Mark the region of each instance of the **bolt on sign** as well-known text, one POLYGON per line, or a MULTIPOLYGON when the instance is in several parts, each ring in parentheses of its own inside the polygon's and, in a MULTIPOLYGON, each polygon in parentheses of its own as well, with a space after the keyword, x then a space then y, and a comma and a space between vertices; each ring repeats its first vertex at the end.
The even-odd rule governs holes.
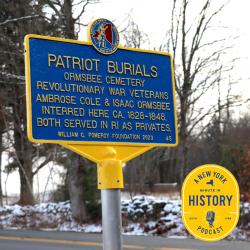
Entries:
POLYGON ((222 239, 229 235, 233 231, 237 224, 239 218, 240 200, 239 189, 237 181, 230 171, 223 167, 213 164, 208 164, 196 168, 192 171, 189 174, 184 181, 182 189, 182 215, 183 221, 188 231, 195 237, 201 240, 208 241, 217 241, 222 239))
POLYGON ((90 33, 90 42, 85 42, 67 39, 36 35, 27 35, 25 39, 26 55, 25 53, 26 71, 28 130, 28 137, 32 142, 48 143, 102 145, 153 146, 177 146, 177 133, 175 105, 173 67, 171 55, 167 53, 128 48, 117 46, 119 41, 118 32, 113 28, 110 21, 100 28, 100 22, 107 19, 98 19, 93 24, 90 33))

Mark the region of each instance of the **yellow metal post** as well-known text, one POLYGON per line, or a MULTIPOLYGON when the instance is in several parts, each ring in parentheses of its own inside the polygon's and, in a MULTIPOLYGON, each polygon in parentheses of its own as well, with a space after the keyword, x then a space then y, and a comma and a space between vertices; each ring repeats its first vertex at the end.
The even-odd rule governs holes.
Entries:
POLYGON ((97 168, 98 178, 98 189, 120 189, 124 187, 123 178, 122 164, 121 160, 117 159, 117 154, 116 150, 112 147, 105 147, 104 150, 103 160, 98 164, 98 170, 97 168))

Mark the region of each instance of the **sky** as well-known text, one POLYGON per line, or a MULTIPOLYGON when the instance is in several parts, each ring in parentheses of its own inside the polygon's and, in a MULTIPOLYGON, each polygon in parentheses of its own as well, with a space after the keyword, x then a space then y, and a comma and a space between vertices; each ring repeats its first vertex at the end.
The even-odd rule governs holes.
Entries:
MULTIPOLYGON (((170 24, 169 20, 171 12, 171 0, 156 0, 152 1, 146 0, 103 0, 98 4, 90 5, 82 22, 86 25, 91 20, 98 18, 106 18, 114 22, 119 31, 123 29, 128 15, 130 14, 141 30, 148 34, 150 42, 150 49, 156 48, 157 50, 162 43, 167 30, 170 24)), ((231 73, 233 78, 236 79, 237 83, 233 85, 232 92, 233 94, 242 96, 244 100, 250 98, 250 83, 250 72, 249 68, 250 60, 250 51, 249 47, 250 41, 250 28, 249 30, 250 17, 249 13, 250 7, 250 1, 242 0, 229 0, 228 3, 224 9, 214 20, 211 24, 215 27, 219 26, 225 28, 216 28, 214 32, 210 34, 216 38, 222 34, 226 37, 237 37, 237 39, 231 41, 233 47, 227 57, 237 57, 241 59, 236 62, 234 71, 231 73), (238 81, 239 77, 243 80, 238 81)), ((205 1, 192 0, 195 5, 190 5, 191 11, 188 13, 195 14, 202 7, 197 4, 205 1)), ((212 0, 212 8, 216 9, 224 3, 228 1, 225 0, 212 0)), ((82 29, 79 39, 87 40, 87 33, 86 29, 82 29)), ((240 108, 238 108, 237 112, 244 113, 249 106, 249 104, 245 104, 240 108)))
MULTIPOLYGON (((101 0, 101 3, 89 6, 88 11, 83 21, 85 25, 90 19, 101 18, 101 17, 109 19, 115 22, 118 27, 122 26, 128 14, 132 16, 140 28, 148 34, 152 44, 160 45, 168 24, 171 8, 171 0, 154 0, 153 2, 148 0, 101 0)), ((240 36, 240 38, 237 42, 237 48, 241 57, 250 57, 249 43, 250 39, 250 28, 249 30, 250 17, 249 13, 250 7, 250 1, 242 0, 230 0, 229 2, 220 15, 215 19, 214 25, 221 25, 229 27, 228 32, 240 36)), ((225 2, 224 0, 214 0, 213 2, 218 6, 225 2)), ((82 38, 86 40, 86 37, 82 38)))
MULTIPOLYGON (((91 20, 98 18, 106 18, 114 22, 118 29, 119 30, 123 30, 127 16, 130 14, 141 30, 148 34, 148 35, 152 49, 153 47, 158 48, 162 42, 169 24, 170 10, 170 4, 171 0, 156 0, 152 1, 146 0, 101 0, 101 3, 88 6, 86 15, 82 21, 83 24, 87 24, 91 20)), ((250 98, 250 72, 249 68, 250 62, 250 31, 249 27, 250 21, 250 16, 249 12, 250 8, 250 1, 244 0, 231 0, 222 13, 217 18, 214 23, 214 26, 222 26, 227 27, 225 35, 230 36, 238 36, 238 39, 234 43, 234 49, 230 52, 241 58, 237 63, 237 66, 233 73, 236 78, 240 77, 242 80, 236 84, 233 89, 234 93, 242 95, 244 99, 250 98)), ((58 169, 55 165, 55 171, 52 179, 47 183, 47 177, 50 172, 51 166, 48 166, 40 172, 38 177, 39 181, 39 189, 36 177, 34 187, 35 191, 42 191, 46 185, 48 190, 55 188, 55 184, 61 179, 58 174, 58 169)), ((7 174, 3 174, 3 189, 7 189, 9 193, 19 193, 19 182, 18 173, 16 172, 9 176, 6 183, 7 174)), ((86 42, 87 36, 86 29, 83 28, 80 33, 79 40, 85 40, 86 42)), ((246 104, 245 107, 241 107, 236 111, 240 113, 246 111, 246 104)), ((225 0, 213 0, 218 5, 222 4, 225 0)), ((3 155, 3 166, 7 163, 6 155, 3 155)), ((212 34, 216 37, 219 33, 212 34)), ((194 11, 199 7, 194 7, 193 13, 194 11)), ((198 3, 198 0, 192 0, 197 3, 198 3)))

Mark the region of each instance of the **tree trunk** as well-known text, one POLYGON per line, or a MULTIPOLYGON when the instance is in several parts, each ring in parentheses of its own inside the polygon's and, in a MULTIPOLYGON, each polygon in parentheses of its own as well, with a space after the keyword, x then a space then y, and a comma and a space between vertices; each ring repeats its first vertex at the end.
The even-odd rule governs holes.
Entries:
POLYGON ((16 158, 16 160, 19 168, 20 184, 20 199, 18 203, 22 205, 30 205, 34 204, 33 191, 33 182, 32 161, 32 146, 27 140, 27 138, 22 138, 16 129, 14 131, 15 142, 16 158))
POLYGON ((84 197, 84 185, 83 185, 85 177, 84 168, 85 167, 81 165, 81 156, 79 156, 72 152, 69 152, 69 158, 68 171, 68 181, 69 191, 71 203, 72 213, 74 220, 81 224, 87 221, 86 207, 84 197))
POLYGON ((2 161, 3 145, 3 141, 2 137, 4 129, 4 109, 2 97, 0 97, 0 104, 1 102, 0 111, 0 206, 3 206, 3 200, 2 183, 2 166, 1 168, 2 161))
POLYGON ((64 16, 64 20, 65 24, 64 33, 67 38, 73 39, 77 39, 75 32, 75 26, 74 28, 75 20, 73 19, 72 12, 72 0, 64 0, 64 3, 62 11, 64 16))
POLYGON ((188 111, 188 107, 187 100, 188 96, 186 92, 180 99, 181 106, 180 115, 180 129, 179 138, 180 136, 181 151, 182 159, 180 173, 180 183, 183 183, 185 177, 187 173, 188 161, 188 146, 187 141, 188 137, 187 130, 187 116, 189 109, 188 111))
POLYGON ((22 86, 19 85, 14 88, 14 97, 13 110, 14 132, 14 146, 16 154, 16 164, 18 165, 20 180, 20 199, 18 203, 22 205, 30 205, 34 204, 33 193, 33 183, 32 160, 32 144, 28 140, 25 134, 26 128, 26 123, 25 102, 23 97, 24 95, 24 90, 22 86))
MULTIPOLYGON (((3 149, 2 142, 3 144, 2 137, 2 131, 0 128, 0 206, 3 206, 3 199, 2 184, 2 170, 1 166, 2 162, 2 153, 3 149)), ((1 124, 0 126, 1 128, 1 124)))
POLYGON ((19 167, 20 185, 20 198, 18 203, 21 205, 30 205, 34 204, 33 191, 33 180, 31 168, 33 167, 25 165, 27 166, 19 167))
MULTIPOLYGON (((75 153, 69 152, 70 160, 70 164, 68 164, 68 170, 67 174, 68 180, 68 184, 73 218, 79 223, 83 223, 87 218, 85 201, 84 192, 84 178, 85 180, 84 166, 85 162, 82 166, 81 161, 81 156, 75 154, 75 153)), ((72 39, 77 39, 75 32, 75 20, 73 17, 72 4, 72 0, 65 0, 63 6, 62 10, 64 26, 64 37, 72 39)))

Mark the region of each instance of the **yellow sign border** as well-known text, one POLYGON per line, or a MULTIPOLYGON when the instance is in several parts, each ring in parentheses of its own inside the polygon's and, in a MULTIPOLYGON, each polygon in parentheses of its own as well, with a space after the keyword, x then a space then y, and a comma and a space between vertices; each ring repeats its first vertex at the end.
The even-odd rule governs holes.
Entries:
POLYGON ((32 38, 42 39, 46 40, 64 42, 75 44, 80 44, 85 45, 92 46, 91 42, 80 41, 71 39, 60 38, 33 34, 29 34, 25 36, 24 44, 25 46, 25 68, 26 90, 26 96, 27 104, 26 102, 27 120, 27 134, 28 138, 31 142, 38 143, 47 143, 66 144, 91 145, 120 146, 147 147, 174 147, 178 145, 178 130, 177 121, 176 104, 176 100, 174 74, 174 70, 173 59, 171 54, 167 52, 162 52, 124 47, 119 45, 117 49, 140 52, 155 54, 166 55, 170 57, 171 65, 171 71, 173 95, 174 113, 175 124, 175 128, 176 144, 151 143, 142 143, 120 142, 102 142, 94 141, 90 142, 80 141, 55 140, 33 139, 32 126, 32 110, 31 91, 31 87, 30 64, 30 57, 29 40, 32 38))
POLYGON ((183 183, 181 191, 182 209, 182 219, 183 223, 187 229, 190 234, 196 238, 201 240, 209 242, 213 242, 218 241, 223 239, 232 233, 232 232, 236 227, 239 219, 240 213, 240 192, 238 183, 236 179, 232 173, 227 169, 226 168, 216 164, 205 164, 200 166, 199 166, 192 170, 186 177, 183 183), (209 238, 204 238, 200 236, 195 234, 190 228, 186 222, 184 215, 184 200, 183 202, 185 192, 184 187, 185 187, 187 182, 189 179, 196 171, 204 168, 205 169, 208 167, 212 167, 214 166, 218 168, 218 167, 222 169, 226 172, 231 176, 234 183, 236 187, 237 191, 237 195, 236 200, 238 201, 237 204, 237 211, 238 211, 236 219, 233 225, 229 231, 224 235, 217 238, 207 239, 209 238))

